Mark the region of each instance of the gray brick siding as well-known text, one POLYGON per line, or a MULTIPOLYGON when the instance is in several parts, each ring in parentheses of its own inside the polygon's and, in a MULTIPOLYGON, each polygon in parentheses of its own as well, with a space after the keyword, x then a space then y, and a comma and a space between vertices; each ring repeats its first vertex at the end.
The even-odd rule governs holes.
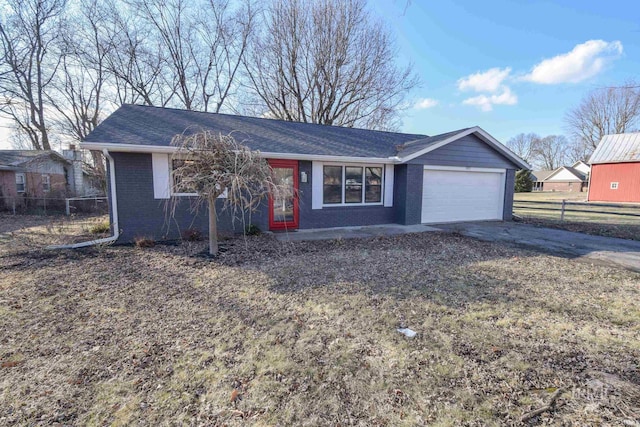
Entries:
POLYGON ((372 206, 328 207, 316 210, 312 209, 312 162, 308 161, 299 161, 299 173, 306 172, 308 179, 307 183, 299 182, 300 229, 337 227, 344 226, 357 226, 396 223, 395 211, 394 207, 372 206))
MULTIPOLYGON (((398 223, 403 224, 417 224, 421 222, 423 165, 500 168, 507 168, 503 219, 510 220, 512 216, 515 165, 510 161, 474 136, 470 135, 402 165, 395 166, 393 207, 375 206, 335 207, 312 210, 312 161, 299 161, 299 172, 306 172, 309 182, 299 184, 299 225, 301 229, 398 223)), ((152 163, 151 154, 131 153, 111 153, 115 162, 119 225, 121 232, 119 243, 131 242, 136 236, 146 236, 159 240, 178 239, 182 232, 190 228, 200 230, 204 235, 208 234, 208 209, 203 204, 196 213, 192 209, 193 198, 181 197, 174 216, 169 215, 167 201, 154 199, 152 163)), ((257 225, 262 230, 268 230, 268 205, 266 200, 257 211, 234 222, 228 212, 221 212, 223 201, 218 200, 218 228, 220 232, 237 233, 250 223, 257 225)))
MULTIPOLYGON (((160 199, 154 199, 152 165, 151 154, 129 153, 111 153, 115 162, 116 185, 118 202, 118 216, 121 233, 118 243, 129 243, 139 236, 149 237, 159 241, 177 239, 186 229, 197 229, 207 236, 208 232, 208 209, 206 205, 201 206, 195 212, 195 198, 189 197, 180 197, 173 216, 169 214, 168 200, 160 199)), ((242 220, 233 221, 228 212, 222 211, 223 201, 219 199, 217 204, 218 216, 218 231, 223 232, 241 232, 243 228, 242 220)), ((245 216, 246 224, 252 222, 263 230, 268 229, 266 203, 259 211, 245 216)))

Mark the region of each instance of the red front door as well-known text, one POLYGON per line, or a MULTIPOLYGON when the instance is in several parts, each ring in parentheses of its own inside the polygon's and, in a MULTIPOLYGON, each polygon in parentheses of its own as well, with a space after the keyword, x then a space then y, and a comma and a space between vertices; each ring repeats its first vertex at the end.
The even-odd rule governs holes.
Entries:
POLYGON ((297 229, 299 225, 298 184, 298 161, 292 160, 269 160, 269 164, 273 170, 275 183, 279 186, 279 191, 269 196, 269 225, 271 230, 297 229))

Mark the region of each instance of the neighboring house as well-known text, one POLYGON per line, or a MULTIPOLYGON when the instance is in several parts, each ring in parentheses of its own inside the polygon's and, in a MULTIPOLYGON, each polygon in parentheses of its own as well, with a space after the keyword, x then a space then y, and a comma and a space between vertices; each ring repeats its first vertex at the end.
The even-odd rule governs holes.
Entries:
POLYGON ((125 104, 99 125, 82 143, 83 148, 103 151, 109 160, 108 179, 112 221, 120 233, 118 242, 127 242, 138 236, 166 239, 177 238, 186 228, 208 232, 206 210, 195 214, 190 210, 193 194, 172 194, 172 155, 177 150, 170 144, 174 135, 206 129, 225 134, 233 132, 235 138, 268 159, 275 172, 292 190, 286 200, 270 201, 244 221, 232 221, 227 212, 219 212, 219 230, 240 231, 251 222, 263 230, 287 230, 382 224, 409 224, 511 219, 515 171, 524 168, 530 169, 529 165, 479 127, 469 128, 434 136, 395 133, 248 117, 125 104), (174 217, 168 219, 166 204, 172 195, 180 198, 174 217))
POLYGON ((554 170, 544 170, 532 171, 533 187, 533 191, 551 191, 574 192, 582 192, 588 190, 589 174, 590 166, 582 161, 578 161, 571 166, 562 166, 554 170))
POLYGON ((52 197, 66 194, 69 189, 69 175, 72 164, 54 151, 22 150, 0 150, 0 195, 6 207, 7 203, 13 204, 14 198, 32 198, 52 197))
POLYGON ((640 203, 640 133, 628 133, 624 134, 605 135, 602 139, 591 157, 590 162, 592 166, 590 186, 588 200, 593 201, 620 202, 631 202, 640 203))
POLYGON ((550 174, 554 172, 553 170, 535 170, 531 172, 531 176, 533 183, 532 191, 544 191, 544 181, 550 174))

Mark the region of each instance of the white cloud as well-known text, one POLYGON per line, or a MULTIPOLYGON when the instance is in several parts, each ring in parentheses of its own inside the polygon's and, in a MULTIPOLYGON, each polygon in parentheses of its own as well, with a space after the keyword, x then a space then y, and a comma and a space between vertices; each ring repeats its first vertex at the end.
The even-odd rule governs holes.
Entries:
POLYGON ((497 94, 481 95, 463 100, 463 105, 469 105, 476 106, 485 112, 492 111, 494 105, 515 105, 518 100, 516 95, 512 93, 509 87, 504 86, 501 88, 502 92, 497 94))
POLYGON ((434 107, 438 105, 439 101, 431 98, 421 98, 423 99, 418 99, 414 106, 415 109, 428 109, 434 107))
POLYGON ((502 83, 509 75, 511 71, 511 68, 506 68, 502 69, 495 67, 497 68, 492 68, 484 72, 479 72, 460 79, 457 82, 459 89, 463 91, 468 90, 472 90, 478 92, 488 92, 493 93, 501 89, 502 83))
POLYGON ((529 74, 526 75, 521 79, 541 84, 576 83, 585 80, 598 74, 610 62, 618 58, 623 53, 623 47, 621 41, 608 42, 601 40, 589 40, 584 43, 576 45, 570 52, 546 59, 534 66, 529 74))

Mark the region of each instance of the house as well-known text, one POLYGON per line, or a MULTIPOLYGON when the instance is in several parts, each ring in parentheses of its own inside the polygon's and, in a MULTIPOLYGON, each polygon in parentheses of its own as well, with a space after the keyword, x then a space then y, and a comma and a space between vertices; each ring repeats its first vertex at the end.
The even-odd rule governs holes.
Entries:
POLYGON ((575 192, 582 192, 588 190, 589 174, 590 169, 589 165, 579 160, 571 166, 562 166, 554 170, 544 170, 532 171, 533 187, 533 191, 552 191, 575 192))
POLYGON ((544 191, 544 181, 550 174, 554 172, 553 170, 535 170, 530 172, 533 183, 532 191, 544 191))
POLYGON ((611 134, 603 137, 590 159, 592 167, 588 201, 619 202, 631 202, 640 203, 640 133, 611 134))
POLYGON ((6 208, 14 207, 16 202, 23 203, 27 200, 31 199, 49 197, 62 197, 69 191, 70 175, 72 171, 72 163, 59 154, 53 151, 29 150, 0 150, 0 206, 6 208))
POLYGON ((207 212, 194 213, 190 209, 194 194, 173 194, 172 175, 174 147, 170 144, 174 135, 206 129, 225 134, 231 133, 251 149, 260 151, 274 169, 276 175, 292 187, 287 200, 269 201, 249 218, 235 222, 224 212, 218 215, 219 230, 240 231, 250 223, 264 230, 289 230, 398 223, 408 224, 511 219, 515 171, 530 166, 481 128, 473 127, 433 136, 376 131, 258 118, 125 104, 99 125, 82 143, 83 148, 103 151, 108 160, 108 180, 112 222, 115 226, 119 242, 127 242, 138 236, 166 239, 177 238, 186 228, 207 232, 207 212), (179 199, 173 218, 168 218, 166 205, 172 195, 179 199))

